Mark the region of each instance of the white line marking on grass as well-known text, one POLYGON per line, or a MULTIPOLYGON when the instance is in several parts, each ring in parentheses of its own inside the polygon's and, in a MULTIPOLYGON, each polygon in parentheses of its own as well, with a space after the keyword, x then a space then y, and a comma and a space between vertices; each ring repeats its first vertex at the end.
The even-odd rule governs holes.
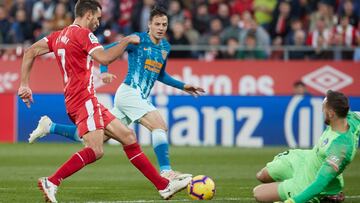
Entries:
MULTIPOLYGON (((158 199, 156 200, 132 200, 114 201, 103 201, 95 202, 91 201, 86 203, 152 203, 161 201, 163 200, 158 199)), ((216 198, 212 200, 212 202, 233 201, 248 201, 255 200, 252 198, 242 198, 238 197, 240 198, 216 198)), ((165 202, 190 202, 194 200, 186 199, 180 199, 178 200, 168 200, 165 202)), ((345 200, 346 199, 360 199, 360 195, 354 195, 350 196, 346 196, 345 200)))
MULTIPOLYGON (((108 202, 110 201, 90 202, 86 202, 89 203, 149 203, 163 201, 159 199, 156 200, 130 200, 118 201, 114 201, 108 202)), ((213 202, 216 201, 222 202, 223 201, 239 201, 244 200, 242 201, 249 200, 253 200, 253 198, 217 198, 212 200, 213 202)), ((178 200, 168 200, 165 202, 188 202, 193 201, 195 200, 185 199, 180 199, 178 200)))

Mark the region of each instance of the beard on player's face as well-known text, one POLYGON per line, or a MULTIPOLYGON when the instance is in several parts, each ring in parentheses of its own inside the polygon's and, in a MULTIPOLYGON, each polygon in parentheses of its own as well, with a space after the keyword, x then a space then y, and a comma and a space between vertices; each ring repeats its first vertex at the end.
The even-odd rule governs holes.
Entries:
POLYGON ((96 30, 99 26, 100 24, 101 12, 99 9, 97 12, 93 13, 89 12, 88 21, 89 19, 89 28, 92 32, 96 31, 96 30))
POLYGON ((93 32, 96 31, 96 30, 98 27, 96 22, 94 22, 95 20, 92 22, 91 29, 93 32))
POLYGON ((330 119, 329 118, 325 118, 324 121, 324 122, 326 125, 330 125, 330 119))
POLYGON ((328 110, 327 109, 324 113, 324 122, 326 125, 330 125, 331 123, 332 118, 334 117, 333 113, 328 110))

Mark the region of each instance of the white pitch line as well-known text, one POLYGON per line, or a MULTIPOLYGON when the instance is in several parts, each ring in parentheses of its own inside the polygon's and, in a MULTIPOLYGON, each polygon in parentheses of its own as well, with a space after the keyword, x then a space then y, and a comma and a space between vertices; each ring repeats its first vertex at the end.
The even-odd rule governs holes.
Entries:
MULTIPOLYGON (((90 202, 86 202, 89 203, 149 203, 163 201, 161 200, 126 200, 122 201, 110 201, 90 202)), ((219 198, 211 200, 212 202, 217 201, 221 201, 219 202, 226 201, 234 201, 249 200, 253 200, 253 198, 219 198)), ((190 202, 195 200, 185 199, 180 199, 178 200, 168 200, 165 202, 190 202)))
MULTIPOLYGON (((86 203, 152 203, 161 201, 163 200, 124 200, 122 201, 110 201, 88 202, 86 203)), ((255 200, 252 198, 215 198, 217 199, 213 199, 212 202, 233 201, 248 201, 255 200)), ((178 200, 169 200, 166 202, 190 202, 194 200, 186 199, 180 199, 178 200)), ((360 199, 360 195, 354 195, 350 196, 346 196, 345 200, 346 199, 360 199)))

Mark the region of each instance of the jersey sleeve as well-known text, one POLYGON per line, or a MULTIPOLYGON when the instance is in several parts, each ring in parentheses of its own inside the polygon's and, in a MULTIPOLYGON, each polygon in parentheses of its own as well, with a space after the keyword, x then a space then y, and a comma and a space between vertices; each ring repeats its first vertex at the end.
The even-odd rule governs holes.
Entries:
POLYGON ((181 90, 183 90, 185 85, 183 82, 175 79, 171 76, 165 71, 166 64, 167 62, 165 61, 157 79, 159 81, 165 84, 181 90))
POLYGON ((43 38, 47 43, 49 48, 49 52, 53 52, 53 45, 54 43, 52 42, 55 42, 60 33, 60 31, 55 31, 57 32, 53 32, 49 35, 43 38))
MULTIPOLYGON (((105 50, 110 49, 112 47, 117 45, 118 44, 120 43, 118 42, 114 42, 110 44, 108 44, 103 46, 105 50)), ((101 64, 100 65, 100 71, 101 73, 108 72, 108 66, 101 64)))
POLYGON ((306 188, 299 194, 294 197, 295 202, 298 203, 306 202, 322 192, 325 188, 330 182, 332 180, 344 171, 349 162, 347 158, 352 151, 349 146, 345 139, 340 137, 334 140, 329 148, 326 153, 326 158, 324 162, 319 170, 317 175, 314 181, 306 188))
POLYGON ((95 50, 99 48, 103 49, 103 46, 99 43, 97 38, 90 30, 86 29, 81 29, 81 33, 79 33, 78 38, 79 36, 79 40, 82 44, 82 47, 83 51, 87 52, 90 55, 95 50))
MULTIPOLYGON (((126 47, 125 51, 131 52, 135 50, 138 45, 130 44, 126 47)), ((143 40, 143 36, 141 35, 140 34, 140 33, 136 32, 130 35, 137 35, 140 39, 140 44, 143 40)))

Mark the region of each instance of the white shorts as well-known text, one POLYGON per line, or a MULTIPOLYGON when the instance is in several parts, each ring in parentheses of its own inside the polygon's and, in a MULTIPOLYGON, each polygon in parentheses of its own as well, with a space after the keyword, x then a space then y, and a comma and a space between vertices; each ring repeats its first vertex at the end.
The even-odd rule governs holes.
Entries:
POLYGON ((118 88, 115 95, 114 102, 114 106, 112 110, 111 108, 111 113, 123 123, 123 124, 128 125, 133 122, 138 122, 139 119, 149 112, 156 110, 153 104, 147 99, 143 99, 139 90, 135 89, 131 87, 126 84, 122 83, 118 88))

